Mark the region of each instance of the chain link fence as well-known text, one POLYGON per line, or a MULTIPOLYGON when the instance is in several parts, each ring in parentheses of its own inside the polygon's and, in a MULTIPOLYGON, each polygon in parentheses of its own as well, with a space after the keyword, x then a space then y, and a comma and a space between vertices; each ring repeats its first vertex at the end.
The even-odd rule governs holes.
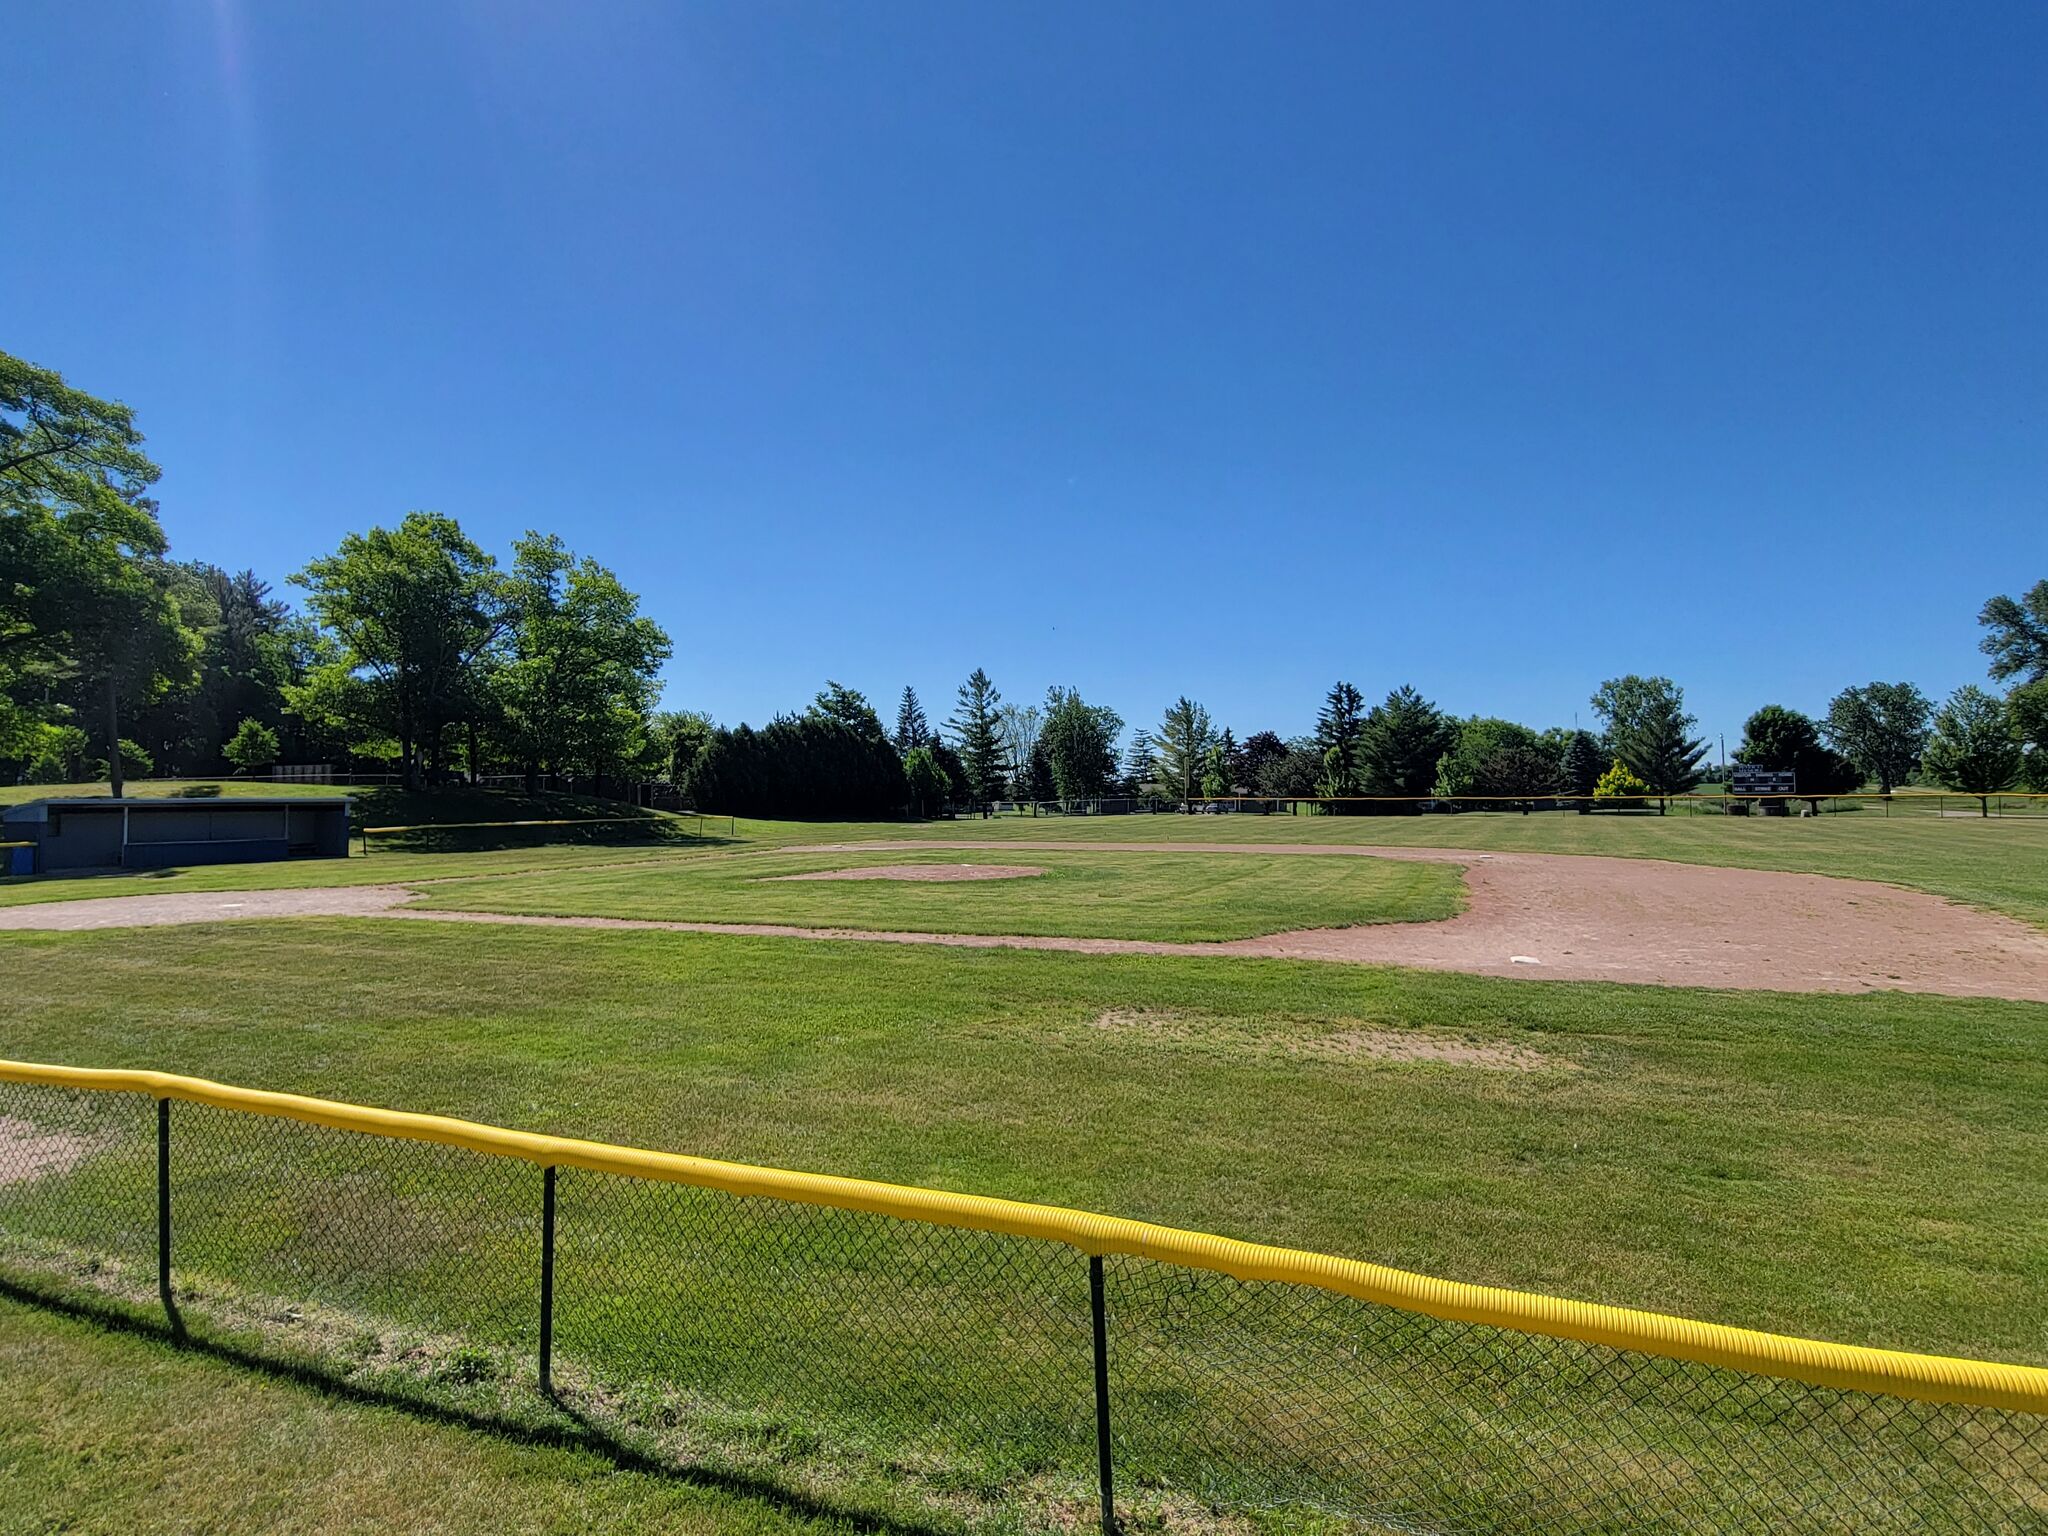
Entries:
POLYGON ((1228 1244, 1088 1215, 714 1164, 166 1079, 176 1097, 106 1073, 112 1092, 50 1081, 96 1075, 0 1066, 0 1273, 14 1293, 163 1307, 178 1334, 270 1343, 346 1378, 406 1379, 424 1392, 600 1421, 677 1465, 769 1466, 812 1488, 885 1482, 956 1525, 1071 1527, 1083 1520, 1410 1532, 2048 1532, 2048 1372, 1899 1355, 1851 1372, 1824 1346, 1763 1339, 1763 1372, 1704 1362, 1642 1330, 1644 1348, 1595 1341, 1643 1315, 1604 1312, 1574 1335, 1569 1302, 1540 1330, 1444 1317, 1416 1305, 1392 1305, 1335 1289, 1344 1262, 1228 1244))

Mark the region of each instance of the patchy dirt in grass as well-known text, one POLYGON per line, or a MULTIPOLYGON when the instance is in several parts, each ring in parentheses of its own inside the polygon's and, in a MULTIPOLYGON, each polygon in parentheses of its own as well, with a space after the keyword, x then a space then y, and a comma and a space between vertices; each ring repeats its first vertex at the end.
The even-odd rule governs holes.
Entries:
MULTIPOLYGON (((1029 846, 1084 851, 1369 857, 1458 864, 1466 874, 1468 909, 1448 921, 1305 930, 1221 943, 1180 943, 1092 938, 955 934, 764 924, 510 915, 403 908, 414 893, 402 886, 175 894, 72 901, 0 909, 0 929, 74 930, 289 916, 387 916, 426 921, 665 931, 1090 953, 1282 958, 1399 966, 1536 980, 1603 981, 1729 989, 1848 993, 1888 990, 2048 1002, 2048 932, 1928 894, 1863 880, 1610 857, 1336 845, 1086 843, 1050 841, 1029 846)), ((788 850, 808 853, 897 851, 903 843, 872 842, 788 850)), ((1018 844, 958 841, 916 848, 1016 852, 1018 844)))
POLYGON ((81 899, 0 909, 0 930, 65 931, 189 924, 252 918, 361 916, 378 914, 414 898, 417 892, 399 885, 365 885, 327 888, 281 889, 246 892, 188 892, 81 899))
POLYGON ((755 883, 859 881, 894 881, 910 883, 953 883, 1020 879, 1044 875, 1048 872, 1042 867, 994 864, 942 864, 922 863, 849 868, 837 870, 766 877, 755 883))
POLYGON ((1576 1063, 1511 1044, 1365 1026, 1315 1034, 1289 1033, 1254 1020, 1156 1009, 1128 1008, 1107 1010, 1090 1022, 1093 1028, 1170 1043, 1220 1047, 1235 1053, 1326 1060, 1359 1060, 1385 1064, 1438 1063, 1490 1070, 1527 1072, 1576 1068, 1576 1063))
POLYGON ((50 1175, 68 1172, 77 1166, 99 1146, 93 1139, 70 1132, 48 1129, 15 1117, 0 1115, 0 1186, 25 1184, 50 1175))

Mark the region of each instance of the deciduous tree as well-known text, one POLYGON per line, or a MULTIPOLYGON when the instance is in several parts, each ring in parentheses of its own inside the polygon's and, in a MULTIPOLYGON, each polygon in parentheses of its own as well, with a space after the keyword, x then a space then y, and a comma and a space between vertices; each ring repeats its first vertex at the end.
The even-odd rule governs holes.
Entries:
MULTIPOLYGON (((363 684, 365 703, 395 743, 407 786, 420 787, 429 757, 438 764, 445 750, 444 734, 461 709, 480 695, 476 674, 486 653, 498 642, 509 616, 497 563, 462 532, 454 519, 435 513, 412 512, 396 528, 346 535, 336 553, 314 560, 291 579, 309 592, 308 609, 337 639, 340 654, 330 665, 363 684)), ((322 692, 344 693, 339 677, 320 682, 322 692)))
POLYGON ((1735 760, 1744 764, 1792 772, 1796 789, 1817 806, 1820 797, 1851 792, 1861 783, 1861 772, 1852 761, 1823 745, 1817 724, 1802 712, 1779 705, 1765 705, 1748 718, 1735 760))
POLYGON ((498 587, 506 618, 504 656, 491 672, 490 689, 512 752, 525 768, 530 791, 540 773, 579 769, 598 779, 643 749, 649 738, 658 669, 672 652, 666 633, 638 612, 638 600, 610 570, 590 558, 577 559, 558 536, 530 532, 515 544, 512 571, 498 587))
POLYGON ((1122 717, 1110 707, 1087 704, 1075 689, 1055 686, 1048 691, 1041 741, 1048 759, 1055 795, 1062 800, 1093 798, 1104 793, 1117 768, 1116 744, 1123 727, 1122 717))
POLYGON ((2020 773, 2023 757, 2005 701, 1974 685, 1965 685, 1954 692, 1933 715, 1933 727, 1923 758, 1924 769, 1942 786, 1980 798, 1980 812, 1988 818, 1988 795, 2010 788, 2020 773))
POLYGON ((2031 790, 2048 792, 2048 680, 2023 685, 2013 690, 2007 700, 2007 709, 2014 736, 2021 746, 2023 756, 2022 773, 2031 790))
POLYGON ((921 745, 912 748, 904 757, 904 771, 914 813, 921 818, 927 817, 943 806, 951 790, 948 776, 929 745, 921 745))
POLYGON ((2048 579, 2042 579, 2016 599, 2001 594, 1985 602, 1978 619, 1987 632, 1980 642, 1980 649, 1991 658, 1989 670, 1993 680, 2004 681, 2017 677, 2032 683, 2048 679, 2048 579))
POLYGON ((1533 728, 1495 717, 1472 717, 1458 725, 1455 745, 1440 757, 1434 793, 1444 799, 1473 799, 1483 807, 1500 799, 1537 798, 1555 793, 1559 770, 1558 758, 1533 728))
POLYGON ((189 683, 199 642, 173 590, 173 578, 162 559, 167 544, 148 493, 160 471, 146 456, 130 409, 69 386, 58 373, 0 352, 0 573, 0 751, 19 752, 59 710, 52 707, 63 685, 74 684, 97 700, 116 794, 123 788, 120 716, 124 703, 147 701, 174 684, 189 683))
POLYGON ((246 773, 273 765, 279 760, 279 740, 276 732, 255 719, 244 719, 222 749, 223 756, 238 769, 246 773))
POLYGON ((1932 704, 1913 684, 1875 682, 1843 690, 1831 703, 1820 730, 1830 746, 1857 766, 1865 777, 1876 780, 1882 793, 1889 794, 1898 786, 1908 782, 1918 768, 1927 742, 1932 704))

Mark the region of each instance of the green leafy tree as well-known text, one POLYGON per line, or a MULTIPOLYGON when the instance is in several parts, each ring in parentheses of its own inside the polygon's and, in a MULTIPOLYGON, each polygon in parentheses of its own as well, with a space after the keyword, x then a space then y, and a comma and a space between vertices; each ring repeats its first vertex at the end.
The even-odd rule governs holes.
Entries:
POLYGON ((1979 647, 1990 659, 1990 677, 1998 681, 2020 678, 2031 683, 2048 679, 2048 578, 2035 583, 2018 599, 2001 595, 1987 601, 1980 612, 1979 622, 1987 631, 1979 647))
MULTIPOLYGON (((153 756, 142 745, 122 737, 118 743, 118 762, 111 759, 102 759, 97 763, 96 776, 108 780, 114 785, 120 785, 124 776, 147 778, 156 770, 153 756)), ((122 792, 117 787, 113 792, 117 795, 122 792)))
POLYGON ((1050 752, 1042 734, 1032 745, 1025 769, 1022 799, 1034 801, 1049 801, 1056 797, 1058 790, 1050 752))
POLYGON ((1331 687, 1319 712, 1314 740, 1319 763, 1315 793, 1330 798, 1354 797, 1362 793, 1364 785, 1361 748, 1365 719, 1363 698, 1355 686, 1341 680, 1331 687))
POLYGON ((1657 713, 1682 708, 1682 690, 1667 677, 1629 674, 1602 682, 1591 699, 1592 708, 1602 722, 1605 735, 1602 745, 1611 757, 1617 752, 1620 737, 1643 726, 1657 713))
POLYGON ((1211 745, 1204 755, 1201 780, 1201 789, 1204 796, 1211 799, 1229 796, 1236 791, 1230 769, 1230 754, 1220 740, 1211 745))
POLYGON ((1697 722, 1684 708, 1682 690, 1668 678, 1631 675, 1603 682, 1591 703, 1608 728, 1606 747, 1657 795, 1661 815, 1669 796, 1688 792, 1699 783, 1709 743, 1689 735, 1697 722))
POLYGON ((2007 697, 2007 710, 2013 734, 2023 753, 2022 775, 2030 788, 2036 791, 2048 792, 2048 681, 2020 685, 2007 697))
POLYGON ((1876 781, 1884 795, 1910 780, 1919 767, 1927 743, 1932 704, 1912 683, 1872 683, 1846 689, 1834 698, 1820 729, 1828 744, 1856 766, 1862 775, 1876 781))
POLYGON ((244 719, 221 751, 228 761, 243 772, 252 772, 278 762, 280 745, 277 732, 255 719, 244 719))
POLYGON ((654 746, 658 772, 677 785, 684 783, 690 766, 715 731, 714 723, 709 715, 700 711, 664 711, 652 717, 649 734, 654 746))
POLYGON ((1047 756, 1056 797, 1063 800, 1085 799, 1101 795, 1115 775, 1118 761, 1116 746, 1123 724, 1120 714, 1107 706, 1088 705, 1075 689, 1054 687, 1048 691, 1041 741, 1047 756))
POLYGON ((1472 799, 1482 803, 1507 799, 1545 797, 1556 791, 1559 768, 1557 754, 1536 731, 1519 723, 1491 717, 1472 717, 1458 725, 1455 745, 1439 758, 1434 794, 1447 800, 1472 799))
POLYGON ((214 773, 224 761, 224 743, 241 720, 253 719, 280 731, 284 728, 283 687, 300 678, 292 668, 298 652, 286 637, 294 621, 288 605, 271 597, 269 586, 251 571, 233 573, 205 562, 174 562, 165 567, 165 576, 184 623, 199 639, 190 680, 176 679, 124 712, 129 734, 152 751, 161 774, 214 773))
POLYGON ((1202 788, 1206 759, 1217 738, 1207 709, 1182 695, 1166 711, 1158 728, 1148 734, 1159 780, 1186 806, 1202 788))
POLYGON ((946 775, 948 787, 946 794, 946 799, 957 803, 967 782, 965 764, 956 751, 941 738, 935 734, 926 745, 934 761, 946 775))
MULTIPOLYGON (((420 788, 429 764, 444 761, 447 728, 482 694, 479 675, 510 618, 503 585, 494 560, 465 535, 452 517, 413 511, 396 528, 346 535, 336 553, 314 560, 291 579, 308 591, 308 608, 337 641, 338 655, 327 666, 364 685, 353 704, 395 743, 407 787, 420 788)), ((337 697, 348 691, 339 676, 307 681, 320 694, 337 697)))
MULTIPOLYGON (((1430 795, 1436 781, 1438 762, 1457 742, 1457 725, 1412 687, 1404 686, 1393 691, 1366 716, 1360 736, 1360 754, 1366 795, 1416 798, 1430 795)), ((1403 812, 1416 810, 1412 803, 1392 807, 1403 812)))
POLYGON ((21 782, 33 784, 66 784, 79 782, 89 777, 87 757, 91 744, 86 732, 76 726, 42 723, 35 726, 31 738, 22 754, 25 765, 21 782))
POLYGON ((639 612, 638 600, 609 569, 589 558, 577 559, 557 536, 530 532, 515 544, 512 570, 498 588, 506 620, 503 656, 490 653, 469 719, 481 716, 485 696, 496 706, 496 722, 525 771, 530 792, 542 772, 583 771, 598 779, 634 758, 658 759, 652 716, 658 670, 672 652, 666 633, 639 612))
POLYGON ((1957 689, 1933 715, 1933 728, 1923 758, 1923 768, 1943 787, 1979 797, 1981 814, 1988 816, 1988 796, 2011 787, 2019 775, 2024 759, 2005 701, 1972 684, 1957 689))
POLYGON ((36 728, 65 713, 59 697, 76 689, 92 696, 103 726, 115 794, 124 789, 121 717, 123 706, 151 701, 173 687, 189 685, 199 644, 162 558, 167 544, 148 493, 160 471, 144 454, 130 408, 75 389, 54 372, 0 352, 0 573, 0 751, 12 755, 40 740, 36 728))
POLYGON ((924 711, 913 687, 906 684, 900 697, 894 740, 897 750, 907 758, 912 751, 930 744, 934 738, 924 711))
POLYGON ((957 690, 955 711, 946 724, 967 774, 966 792, 978 804, 1001 798, 1004 786, 1004 713, 1001 696, 983 669, 977 667, 957 690))
POLYGON ((1735 760, 1744 764, 1792 772, 1796 788, 1817 807, 1820 797, 1851 792, 1861 784, 1861 772, 1853 762, 1823 745, 1817 724, 1802 712, 1778 705, 1765 705, 1748 718, 1735 760))
POLYGON ((1300 798, 1317 795, 1325 766, 1324 755, 1313 737, 1301 737, 1285 743, 1285 750, 1279 757, 1265 759, 1254 777, 1254 787, 1260 795, 1276 798, 1300 798))
POLYGON ((1239 779, 1255 793, 1264 793, 1262 786, 1264 778, 1271 767, 1285 760, 1288 755, 1288 744, 1275 732, 1268 730, 1255 733, 1244 741, 1239 750, 1239 779))
MULTIPOLYGON (((70 621, 69 641, 72 663, 81 679, 97 679, 104 712, 105 741, 119 740, 123 709, 157 700, 170 690, 191 685, 202 638, 187 622, 170 566, 159 559, 144 557, 107 563, 90 582, 79 588, 70 621)), ((109 775, 112 794, 124 794, 125 765, 148 755, 124 750, 112 756, 109 775)))
POLYGON ((928 744, 912 748, 904 759, 904 771, 915 816, 926 818, 944 805, 951 790, 950 779, 928 744))

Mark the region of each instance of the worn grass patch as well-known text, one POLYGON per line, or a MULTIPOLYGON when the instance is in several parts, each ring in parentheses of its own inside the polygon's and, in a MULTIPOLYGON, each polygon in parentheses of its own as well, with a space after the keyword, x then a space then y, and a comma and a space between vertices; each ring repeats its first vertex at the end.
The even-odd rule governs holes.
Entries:
POLYGON ((1521 1045, 1473 1037, 1356 1025, 1332 1029, 1333 1020, 1271 1018, 1260 1020, 1156 1009, 1121 1008, 1108 1010, 1091 1021, 1091 1027, 1112 1032, 1142 1047, 1176 1048, 1241 1056, 1264 1056, 1392 1066, 1422 1064, 1510 1071, 1571 1070, 1577 1065, 1567 1057, 1544 1054, 1521 1045))

